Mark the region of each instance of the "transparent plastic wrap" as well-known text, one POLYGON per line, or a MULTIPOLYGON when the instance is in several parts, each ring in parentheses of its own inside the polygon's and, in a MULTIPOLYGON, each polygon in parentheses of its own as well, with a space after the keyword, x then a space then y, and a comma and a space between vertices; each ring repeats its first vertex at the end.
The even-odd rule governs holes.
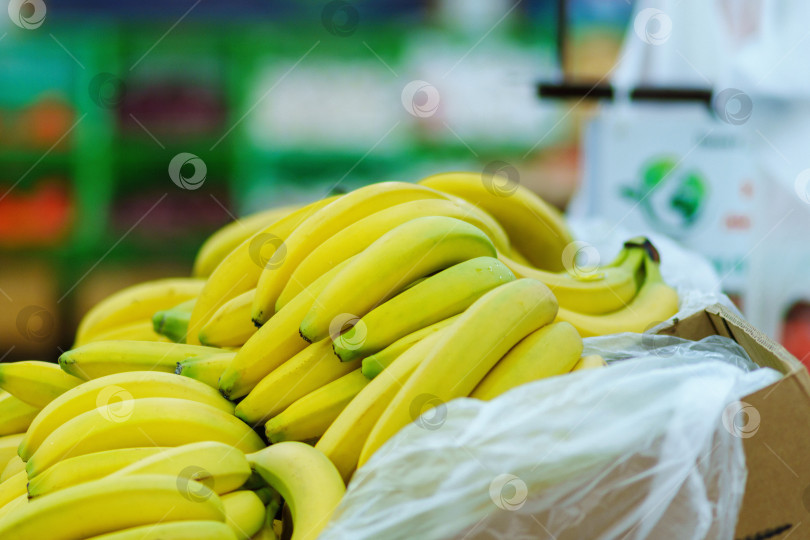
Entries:
POLYGON ((517 387, 489 403, 462 398, 430 410, 387 442, 355 476, 322 539, 404 538, 436 539, 453 538, 591 540, 676 538, 680 539, 732 539, 747 476, 741 440, 751 423, 738 399, 780 378, 776 371, 756 367, 734 341, 715 336, 696 343, 671 337, 631 334, 586 339, 586 352, 602 354, 611 364, 610 368, 582 371, 517 387))

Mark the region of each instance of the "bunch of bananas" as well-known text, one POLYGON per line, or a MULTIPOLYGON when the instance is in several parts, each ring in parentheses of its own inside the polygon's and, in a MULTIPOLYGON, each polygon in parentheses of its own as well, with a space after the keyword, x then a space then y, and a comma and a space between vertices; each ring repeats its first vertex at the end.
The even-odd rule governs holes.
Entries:
POLYGON ((199 251, 192 278, 163 279, 130 287, 102 301, 81 321, 74 348, 61 355, 58 365, 34 361, 0 365, 0 538, 172 538, 273 538, 292 527, 292 539, 315 538, 328 521, 352 475, 401 428, 414 421, 431 429, 440 427, 442 404, 459 397, 489 400, 526 382, 606 365, 599 356, 582 356, 582 337, 627 331, 638 332, 677 313, 678 296, 660 277, 657 251, 644 239, 629 240, 614 261, 583 274, 571 271, 565 255, 573 241, 560 214, 522 186, 468 172, 431 176, 418 183, 384 182, 303 206, 274 209, 230 225, 211 236, 199 251), (82 519, 69 512, 83 507, 82 519))

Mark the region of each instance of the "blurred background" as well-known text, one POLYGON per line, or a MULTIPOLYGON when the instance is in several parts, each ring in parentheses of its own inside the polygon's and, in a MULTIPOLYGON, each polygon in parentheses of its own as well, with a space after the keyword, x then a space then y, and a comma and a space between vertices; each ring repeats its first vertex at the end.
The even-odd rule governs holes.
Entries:
POLYGON ((806 241, 809 175, 796 145, 810 86, 792 74, 807 55, 795 43, 806 29, 774 32, 785 21, 801 21, 807 8, 793 1, 775 8, 768 2, 631 2, 624 0, 432 0, 412 1, 178 0, 109 3, 95 0, 10 0, 7 17, 0 15, 0 336, 7 359, 53 358, 70 346, 78 319, 96 301, 127 285, 156 277, 189 274, 195 252, 208 234, 237 217, 274 205, 310 200, 378 180, 414 180, 442 170, 499 168, 575 218, 597 218, 635 233, 648 230, 667 235, 707 256, 718 270, 719 286, 733 297, 755 324, 784 342, 801 360, 810 352, 810 277, 801 271, 810 261, 806 241))

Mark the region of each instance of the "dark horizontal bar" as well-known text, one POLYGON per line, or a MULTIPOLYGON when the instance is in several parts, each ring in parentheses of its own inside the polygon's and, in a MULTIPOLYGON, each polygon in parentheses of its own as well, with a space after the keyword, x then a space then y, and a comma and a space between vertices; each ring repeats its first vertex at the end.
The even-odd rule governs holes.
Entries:
MULTIPOLYGON (((615 90, 610 84, 564 83, 538 83, 538 96, 545 99, 567 99, 576 98, 613 100, 615 96, 615 90)), ((642 101, 700 102, 710 106, 712 98, 712 91, 708 89, 692 88, 660 87, 646 87, 642 86, 631 89, 630 100, 642 101)))

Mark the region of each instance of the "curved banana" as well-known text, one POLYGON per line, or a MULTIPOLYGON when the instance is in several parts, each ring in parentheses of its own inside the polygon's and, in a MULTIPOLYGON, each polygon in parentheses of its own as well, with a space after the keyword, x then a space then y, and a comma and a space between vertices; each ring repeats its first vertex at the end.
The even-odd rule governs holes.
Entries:
POLYGON ((218 382, 221 375, 234 359, 236 353, 232 352, 226 352, 221 354, 198 358, 192 358, 184 360, 178 362, 174 373, 200 381, 215 389, 218 389, 218 382))
POLYGON ((250 452, 264 447, 262 440, 245 424, 235 417, 213 407, 198 402, 173 398, 142 398, 102 406, 75 417, 53 431, 27 461, 26 468, 30 477, 37 475, 58 461, 74 456, 118 448, 148 446, 152 445, 172 447, 199 441, 217 441, 229 444, 243 451, 250 452))
POLYGON ((253 491, 243 490, 227 494, 221 497, 225 510, 226 522, 236 536, 241 540, 248 540, 261 529, 265 521, 265 508, 260 498, 253 491))
POLYGON ((362 251, 388 231, 417 217, 440 216, 452 217, 470 223, 485 232, 493 241, 498 250, 509 250, 508 239, 498 223, 490 216, 463 200, 423 199, 395 205, 370 215, 337 232, 308 254, 293 272, 280 295, 276 304, 278 310, 319 276, 345 259, 362 251))
POLYGON ((598 368, 607 367, 607 364, 603 357, 597 354, 582 356, 571 370, 571 372, 598 368))
POLYGON ((142 320, 137 322, 115 327, 101 332, 85 339, 79 346, 86 345, 90 343, 101 341, 124 340, 149 341, 154 341, 167 342, 171 340, 155 331, 152 321, 148 320, 142 320))
POLYGON ((307 347, 275 369, 259 382, 253 390, 236 406, 235 415, 251 425, 257 425, 280 413, 300 398, 360 367, 360 362, 341 362, 334 353, 330 339, 324 339, 307 347))
POLYGON ((136 447, 132 448, 123 448, 92 453, 66 459, 55 464, 43 472, 29 479, 27 489, 29 498, 33 498, 51 493, 71 486, 105 477, 135 462, 164 451, 164 447, 136 447))
POLYGON ((0 482, 0 509, 14 500, 22 496, 26 495, 26 487, 28 480, 26 472, 23 470, 18 472, 4 481, 0 482))
POLYGON ((295 211, 264 228, 245 240, 231 251, 212 272, 199 295, 188 324, 187 339, 188 344, 199 344, 198 334, 200 330, 214 314, 219 307, 232 298, 255 287, 262 271, 264 261, 273 262, 284 254, 284 250, 277 251, 284 243, 290 233, 316 211, 332 202, 337 197, 330 197, 309 204, 295 211))
POLYGON ((210 441, 203 441, 167 449, 132 463, 111 474, 111 478, 139 474, 154 474, 169 475, 187 480, 194 480, 204 484, 216 493, 221 495, 239 489, 251 475, 251 469, 243 452, 227 444, 210 441))
POLYGON ((25 471, 25 463, 17 456, 13 456, 7 463, 0 474, 0 483, 1 483, 20 472, 25 471))
POLYGON ((223 349, 175 343, 131 341, 113 341, 93 342, 67 351, 59 357, 59 366, 67 373, 86 380, 127 371, 160 371, 174 373, 177 362, 188 358, 208 356, 224 353, 223 349))
POLYGON ((337 470, 323 453, 304 443, 291 441, 279 443, 247 456, 252 468, 261 475, 266 482, 280 493, 290 510, 293 522, 292 540, 314 540, 326 525, 345 492, 345 486, 337 470))
POLYGON ((245 216, 225 225, 208 237, 198 251, 193 265, 192 276, 200 278, 208 277, 226 256, 245 240, 266 227, 271 225, 296 210, 298 206, 288 205, 269 209, 245 216))
POLYGON ((13 499, 6 504, 0 508, 0 522, 7 514, 15 513, 19 511, 28 504, 29 500, 27 494, 24 493, 13 499))
POLYGON ((496 255, 492 241, 479 229, 463 221, 446 217, 425 217, 412 220, 389 231, 356 257, 327 285, 301 323, 300 334, 311 343, 329 336, 333 328, 341 329, 340 317, 362 317, 377 305, 394 296, 412 281, 473 258, 496 255))
POLYGON ((185 520, 179 521, 153 524, 121 530, 111 533, 93 537, 86 540, 233 540, 237 538, 227 524, 222 522, 209 520, 185 520))
POLYGON ((11 458, 18 455, 18 448, 20 444, 25 436, 25 433, 11 434, 13 435, 0 436, 0 467, 5 467, 5 466, 11 458))
POLYGON ((236 399, 249 393, 264 378, 276 368, 306 348, 308 343, 300 337, 298 330, 301 321, 312 306, 318 296, 331 281, 353 258, 339 264, 314 282, 303 292, 276 314, 251 337, 237 353, 230 366, 226 367, 220 378, 219 387, 221 393, 231 399, 236 399))
POLYGON ((556 322, 543 327, 528 335, 517 344, 492 368, 471 393, 470 397, 488 401, 517 386, 540 379, 568 373, 579 360, 583 347, 582 339, 572 325, 562 322, 556 322))
POLYGON ((395 433, 415 419, 413 411, 423 401, 424 411, 455 398, 468 396, 496 363, 520 340, 553 320, 558 308, 556 300, 548 287, 535 280, 521 279, 500 286, 488 292, 467 309, 456 322, 441 332, 442 339, 426 356, 386 409, 366 441, 358 463, 359 467, 395 433))
POLYGON ((156 311, 169 308, 199 295, 204 285, 204 280, 193 278, 170 278, 146 282, 129 287, 117 292, 101 301, 85 315, 79 325, 74 346, 80 346, 99 333, 132 323, 149 320, 156 311))
POLYGON ((202 328, 198 334, 198 338, 202 344, 210 346, 225 347, 239 347, 243 345, 258 331, 251 319, 251 312, 253 299, 256 293, 254 288, 231 299, 221 306, 202 328))
POLYGON ((75 417, 104 405, 117 405, 121 411, 125 411, 131 406, 125 401, 133 399, 167 397, 195 401, 218 409, 227 414, 233 414, 234 405, 222 397, 216 390, 201 382, 172 374, 145 371, 139 372, 132 371, 116 374, 92 380, 72 389, 58 397, 42 410, 31 423, 19 446, 19 455, 26 462, 52 432, 75 417))
POLYGON ((22 508, 0 518, 0 536, 5 540, 29 540, 37 538, 47 538, 51 540, 70 540, 89 537, 123 529, 167 521, 196 520, 225 521, 224 509, 219 497, 202 484, 195 482, 193 488, 194 498, 178 490, 176 477, 161 475, 144 475, 124 478, 110 479, 106 478, 77 485, 31 501, 22 508))
POLYGON ((359 369, 355 370, 297 400, 279 414, 270 419, 265 425, 265 434, 272 444, 284 441, 306 441, 320 438, 331 424, 348 404, 369 382, 359 369))
POLYGON ((44 407, 59 395, 85 381, 68 374, 61 370, 58 364, 39 361, 22 361, 16 362, 0 363, 0 388, 8 392, 22 401, 36 408, 44 407))
POLYGON ((490 257, 477 257, 454 265, 431 276, 373 309, 365 315, 351 328, 344 333, 333 338, 335 353, 343 362, 365 357, 378 352, 402 337, 462 312, 484 294, 495 287, 515 280, 513 273, 497 259, 490 257))
POLYGON ((153 331, 158 334, 167 338, 172 342, 181 343, 185 343, 188 325, 193 308, 196 303, 196 298, 194 298, 168 309, 155 312, 152 318, 153 331))
POLYGON ((395 395, 415 370, 424 357, 432 350, 448 327, 445 327, 424 338, 398 357, 385 369, 384 373, 377 377, 358 393, 340 413, 324 433, 315 446, 329 458, 338 470, 345 482, 348 482, 357 467, 360 454, 371 431, 395 395))
POLYGON ((276 312, 276 301, 293 272, 309 253, 337 232, 364 218, 391 206, 415 200, 426 199, 446 199, 445 195, 427 187, 401 182, 382 182, 362 187, 345 195, 338 200, 314 214, 285 240, 286 253, 282 260, 276 265, 267 266, 263 271, 258 283, 252 311, 253 321, 258 325, 264 324, 276 312))
POLYGON ((10 435, 20 433, 26 431, 41 409, 30 405, 22 401, 5 391, 0 391, 0 436, 10 435))

